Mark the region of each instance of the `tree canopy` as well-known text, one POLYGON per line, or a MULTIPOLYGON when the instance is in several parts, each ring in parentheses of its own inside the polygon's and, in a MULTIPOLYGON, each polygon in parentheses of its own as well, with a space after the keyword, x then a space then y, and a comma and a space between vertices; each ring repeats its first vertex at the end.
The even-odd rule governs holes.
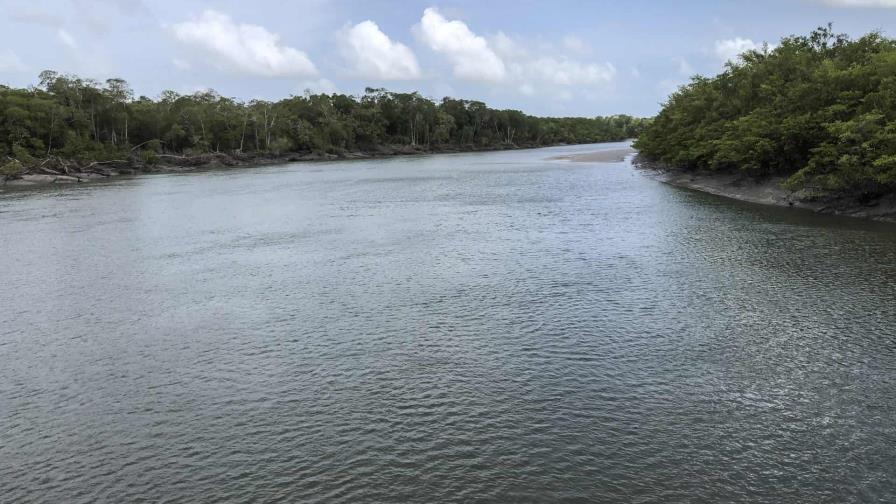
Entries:
POLYGON ((754 176, 787 176, 786 185, 793 189, 807 188, 822 191, 853 191, 858 193, 879 194, 896 190, 896 42, 875 32, 854 40, 845 35, 835 34, 830 24, 807 35, 784 38, 774 49, 768 46, 744 53, 737 62, 729 62, 722 73, 712 78, 697 77, 671 95, 656 118, 645 129, 635 145, 643 155, 686 170, 740 170, 754 176))
POLYGON ((0 86, 0 155, 23 161, 52 155, 72 159, 104 160, 134 154, 171 153, 244 152, 265 153, 314 152, 339 153, 358 150, 374 150, 387 145, 406 145, 427 148, 450 146, 473 149, 509 146, 534 146, 619 140, 638 136, 644 121, 625 115, 589 118, 537 118, 515 110, 496 110, 479 101, 444 98, 439 103, 415 93, 399 93, 369 88, 359 97, 337 94, 306 94, 277 101, 254 100, 245 102, 209 90, 185 95, 166 90, 157 98, 135 97, 126 80, 109 78, 105 83, 44 70, 37 86, 21 89, 0 86))

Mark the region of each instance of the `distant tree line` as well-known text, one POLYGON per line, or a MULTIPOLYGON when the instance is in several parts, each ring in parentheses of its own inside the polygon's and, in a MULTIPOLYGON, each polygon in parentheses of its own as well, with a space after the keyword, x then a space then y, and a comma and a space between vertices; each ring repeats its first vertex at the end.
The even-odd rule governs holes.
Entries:
POLYGON ((739 170, 755 176, 781 175, 787 177, 786 185, 793 189, 812 189, 820 192, 847 191, 870 194, 881 194, 896 190, 896 42, 877 33, 870 33, 856 40, 834 33, 830 24, 807 35, 784 38, 777 47, 748 51, 736 62, 727 64, 725 71, 713 78, 695 77, 671 96, 655 120, 645 128, 636 145, 643 155, 688 170, 739 170))
POLYGON ((512 146, 534 146, 619 140, 638 136, 645 121, 625 115, 590 118, 537 118, 515 110, 495 110, 478 101, 445 98, 437 103, 416 93, 398 93, 368 88, 361 97, 338 94, 307 94, 276 101, 253 100, 245 102, 219 95, 211 90, 184 95, 165 90, 156 100, 143 96, 135 98, 126 80, 112 78, 103 83, 46 70, 40 74, 38 86, 22 89, 0 86, 0 159, 11 158, 21 161, 50 156, 70 159, 99 160, 138 155, 150 160, 154 154, 199 154, 211 152, 275 154, 297 152, 340 153, 359 150, 373 150, 395 144, 423 149, 450 146, 463 150, 512 146))

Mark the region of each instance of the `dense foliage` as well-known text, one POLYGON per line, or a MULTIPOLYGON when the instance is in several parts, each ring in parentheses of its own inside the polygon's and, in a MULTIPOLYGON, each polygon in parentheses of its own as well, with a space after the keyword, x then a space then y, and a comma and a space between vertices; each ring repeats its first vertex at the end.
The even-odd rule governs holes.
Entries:
POLYGON ((794 189, 804 188, 821 191, 850 191, 867 194, 879 194, 896 190, 896 41, 873 32, 856 40, 833 33, 830 25, 803 36, 784 38, 777 47, 745 52, 737 63, 729 63, 723 73, 712 78, 697 77, 673 94, 653 122, 645 128, 636 145, 645 156, 688 170, 742 170, 754 176, 780 175, 789 177, 785 184, 794 189))
POLYGON ((637 136, 643 121, 627 116, 587 118, 536 118, 515 110, 494 110, 482 102, 445 98, 439 104, 416 93, 395 93, 380 89, 368 89, 360 98, 341 94, 293 96, 276 102, 254 100, 246 103, 208 91, 185 95, 165 90, 157 100, 142 96, 135 99, 129 85, 121 79, 110 79, 104 84, 46 70, 40 76, 40 86, 22 90, 0 86, 0 155, 22 161, 51 155, 72 159, 109 159, 137 154, 150 159, 154 153, 198 154, 208 152, 253 152, 257 153, 314 152, 339 153, 358 150, 372 150, 391 145, 415 146, 420 149, 449 146, 474 149, 519 145, 527 146, 619 140, 637 136))

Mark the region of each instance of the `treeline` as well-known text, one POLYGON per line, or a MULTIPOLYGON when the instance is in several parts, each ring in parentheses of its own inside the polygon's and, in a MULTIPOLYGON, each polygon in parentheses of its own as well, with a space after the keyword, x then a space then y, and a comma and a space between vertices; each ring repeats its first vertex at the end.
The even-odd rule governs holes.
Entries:
POLYGON ((0 159, 11 158, 19 161, 52 156, 69 159, 99 160, 138 156, 151 161, 154 154, 199 154, 212 152, 273 154, 307 152, 338 154, 353 151, 373 151, 393 144, 423 149, 449 146, 474 149, 609 141, 637 137, 644 121, 627 116, 584 118, 537 118, 515 110, 495 110, 478 101, 445 98, 437 103, 416 93, 397 93, 369 88, 359 97, 337 94, 307 94, 276 101, 255 100, 244 102, 208 91, 185 95, 166 90, 156 100, 143 96, 135 98, 129 85, 123 79, 110 79, 103 83, 48 71, 40 73, 39 86, 22 89, 0 86, 0 159))
POLYGON ((785 37, 777 47, 745 52, 738 62, 728 64, 724 72, 712 78, 697 77, 673 94, 653 122, 645 128, 636 145, 643 155, 686 170, 740 170, 755 176, 782 175, 791 189, 807 189, 820 192, 854 192, 858 194, 881 194, 896 190, 896 41, 873 32, 856 40, 834 33, 829 25, 813 31, 810 35, 785 37))

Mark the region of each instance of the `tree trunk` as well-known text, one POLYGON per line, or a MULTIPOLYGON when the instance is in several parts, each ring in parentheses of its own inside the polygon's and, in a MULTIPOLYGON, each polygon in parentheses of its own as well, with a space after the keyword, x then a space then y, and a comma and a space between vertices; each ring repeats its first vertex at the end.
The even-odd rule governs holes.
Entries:
POLYGON ((240 141, 239 152, 243 152, 245 134, 247 122, 248 118, 247 114, 244 118, 243 124, 240 141))
POLYGON ((52 139, 53 129, 55 121, 55 111, 51 106, 51 118, 49 130, 48 135, 48 141, 47 156, 49 156, 51 151, 52 145, 52 139))

